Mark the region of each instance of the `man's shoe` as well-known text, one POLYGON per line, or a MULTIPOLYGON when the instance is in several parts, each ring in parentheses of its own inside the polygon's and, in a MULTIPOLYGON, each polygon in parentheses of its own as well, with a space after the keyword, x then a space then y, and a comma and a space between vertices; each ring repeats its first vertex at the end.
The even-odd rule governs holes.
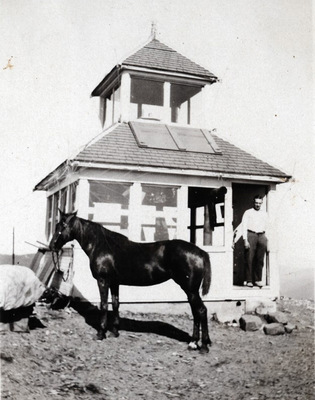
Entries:
POLYGON ((260 288, 264 287, 263 286, 262 281, 256 281, 255 283, 255 287, 256 286, 260 288))
POLYGON ((251 282, 247 282, 246 286, 249 287, 253 288, 251 287, 253 287, 253 283, 251 282))

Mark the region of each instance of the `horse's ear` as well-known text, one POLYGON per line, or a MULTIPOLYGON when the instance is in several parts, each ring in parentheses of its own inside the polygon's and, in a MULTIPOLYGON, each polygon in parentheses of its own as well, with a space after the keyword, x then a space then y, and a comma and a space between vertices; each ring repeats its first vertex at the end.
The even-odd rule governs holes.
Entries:
POLYGON ((64 213, 59 207, 58 210, 61 218, 64 214, 64 213))
POLYGON ((77 209, 74 213, 73 211, 73 214, 76 218, 77 214, 78 210, 77 209))

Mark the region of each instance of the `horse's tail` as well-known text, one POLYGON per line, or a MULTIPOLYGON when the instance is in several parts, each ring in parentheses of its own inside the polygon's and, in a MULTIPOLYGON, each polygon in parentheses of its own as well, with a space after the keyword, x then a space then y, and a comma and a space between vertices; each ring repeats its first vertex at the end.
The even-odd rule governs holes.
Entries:
POLYGON ((202 294, 203 296, 207 294, 209 291, 211 283, 211 265, 210 258, 208 253, 204 252, 204 257, 203 255, 204 263, 203 275, 202 290, 202 294))

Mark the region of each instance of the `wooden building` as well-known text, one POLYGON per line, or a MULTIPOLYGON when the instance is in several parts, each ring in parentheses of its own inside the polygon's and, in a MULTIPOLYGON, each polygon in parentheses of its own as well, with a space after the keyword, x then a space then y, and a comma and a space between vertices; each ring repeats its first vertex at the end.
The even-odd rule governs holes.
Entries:
MULTIPOLYGON (((111 70, 93 91, 91 95, 100 97, 100 118, 103 131, 72 159, 68 159, 36 185, 35 190, 47 191, 47 212, 46 231, 47 241, 51 237, 58 219, 58 207, 66 211, 78 210, 78 216, 101 223, 107 228, 121 233, 134 241, 153 241, 178 238, 193 242, 209 253, 212 265, 212 286, 206 300, 239 300, 261 296, 273 298, 279 296, 279 282, 275 250, 270 252, 266 264, 263 289, 243 287, 244 261, 243 241, 239 239, 233 251, 232 244, 234 231, 239 226, 244 211, 252 206, 253 195, 260 194, 265 196, 264 204, 270 212, 277 184, 285 182, 289 178, 286 174, 222 139, 213 127, 206 126, 206 114, 210 112, 205 100, 219 78, 154 38, 111 70)), ((93 302, 100 301, 97 286, 90 272, 87 257, 75 242, 72 250, 65 250, 65 255, 73 251, 73 271, 65 271, 74 287, 74 292, 93 302)), ((121 302, 169 302, 186 300, 184 292, 171 281, 153 287, 139 288, 121 287, 121 302)))

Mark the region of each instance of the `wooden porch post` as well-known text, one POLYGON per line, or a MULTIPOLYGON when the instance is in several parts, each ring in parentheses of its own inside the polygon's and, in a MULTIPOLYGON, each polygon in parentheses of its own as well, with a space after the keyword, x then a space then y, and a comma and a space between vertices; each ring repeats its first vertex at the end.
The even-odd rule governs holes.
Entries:
POLYGON ((164 84, 163 103, 163 120, 166 122, 171 122, 171 118, 170 99, 170 82, 165 82, 164 84))
POLYGON ((131 82, 131 78, 129 73, 125 72, 123 72, 121 78, 121 90, 120 94, 121 108, 121 116, 120 118, 121 122, 128 122, 129 120, 129 110, 130 102, 131 82))

